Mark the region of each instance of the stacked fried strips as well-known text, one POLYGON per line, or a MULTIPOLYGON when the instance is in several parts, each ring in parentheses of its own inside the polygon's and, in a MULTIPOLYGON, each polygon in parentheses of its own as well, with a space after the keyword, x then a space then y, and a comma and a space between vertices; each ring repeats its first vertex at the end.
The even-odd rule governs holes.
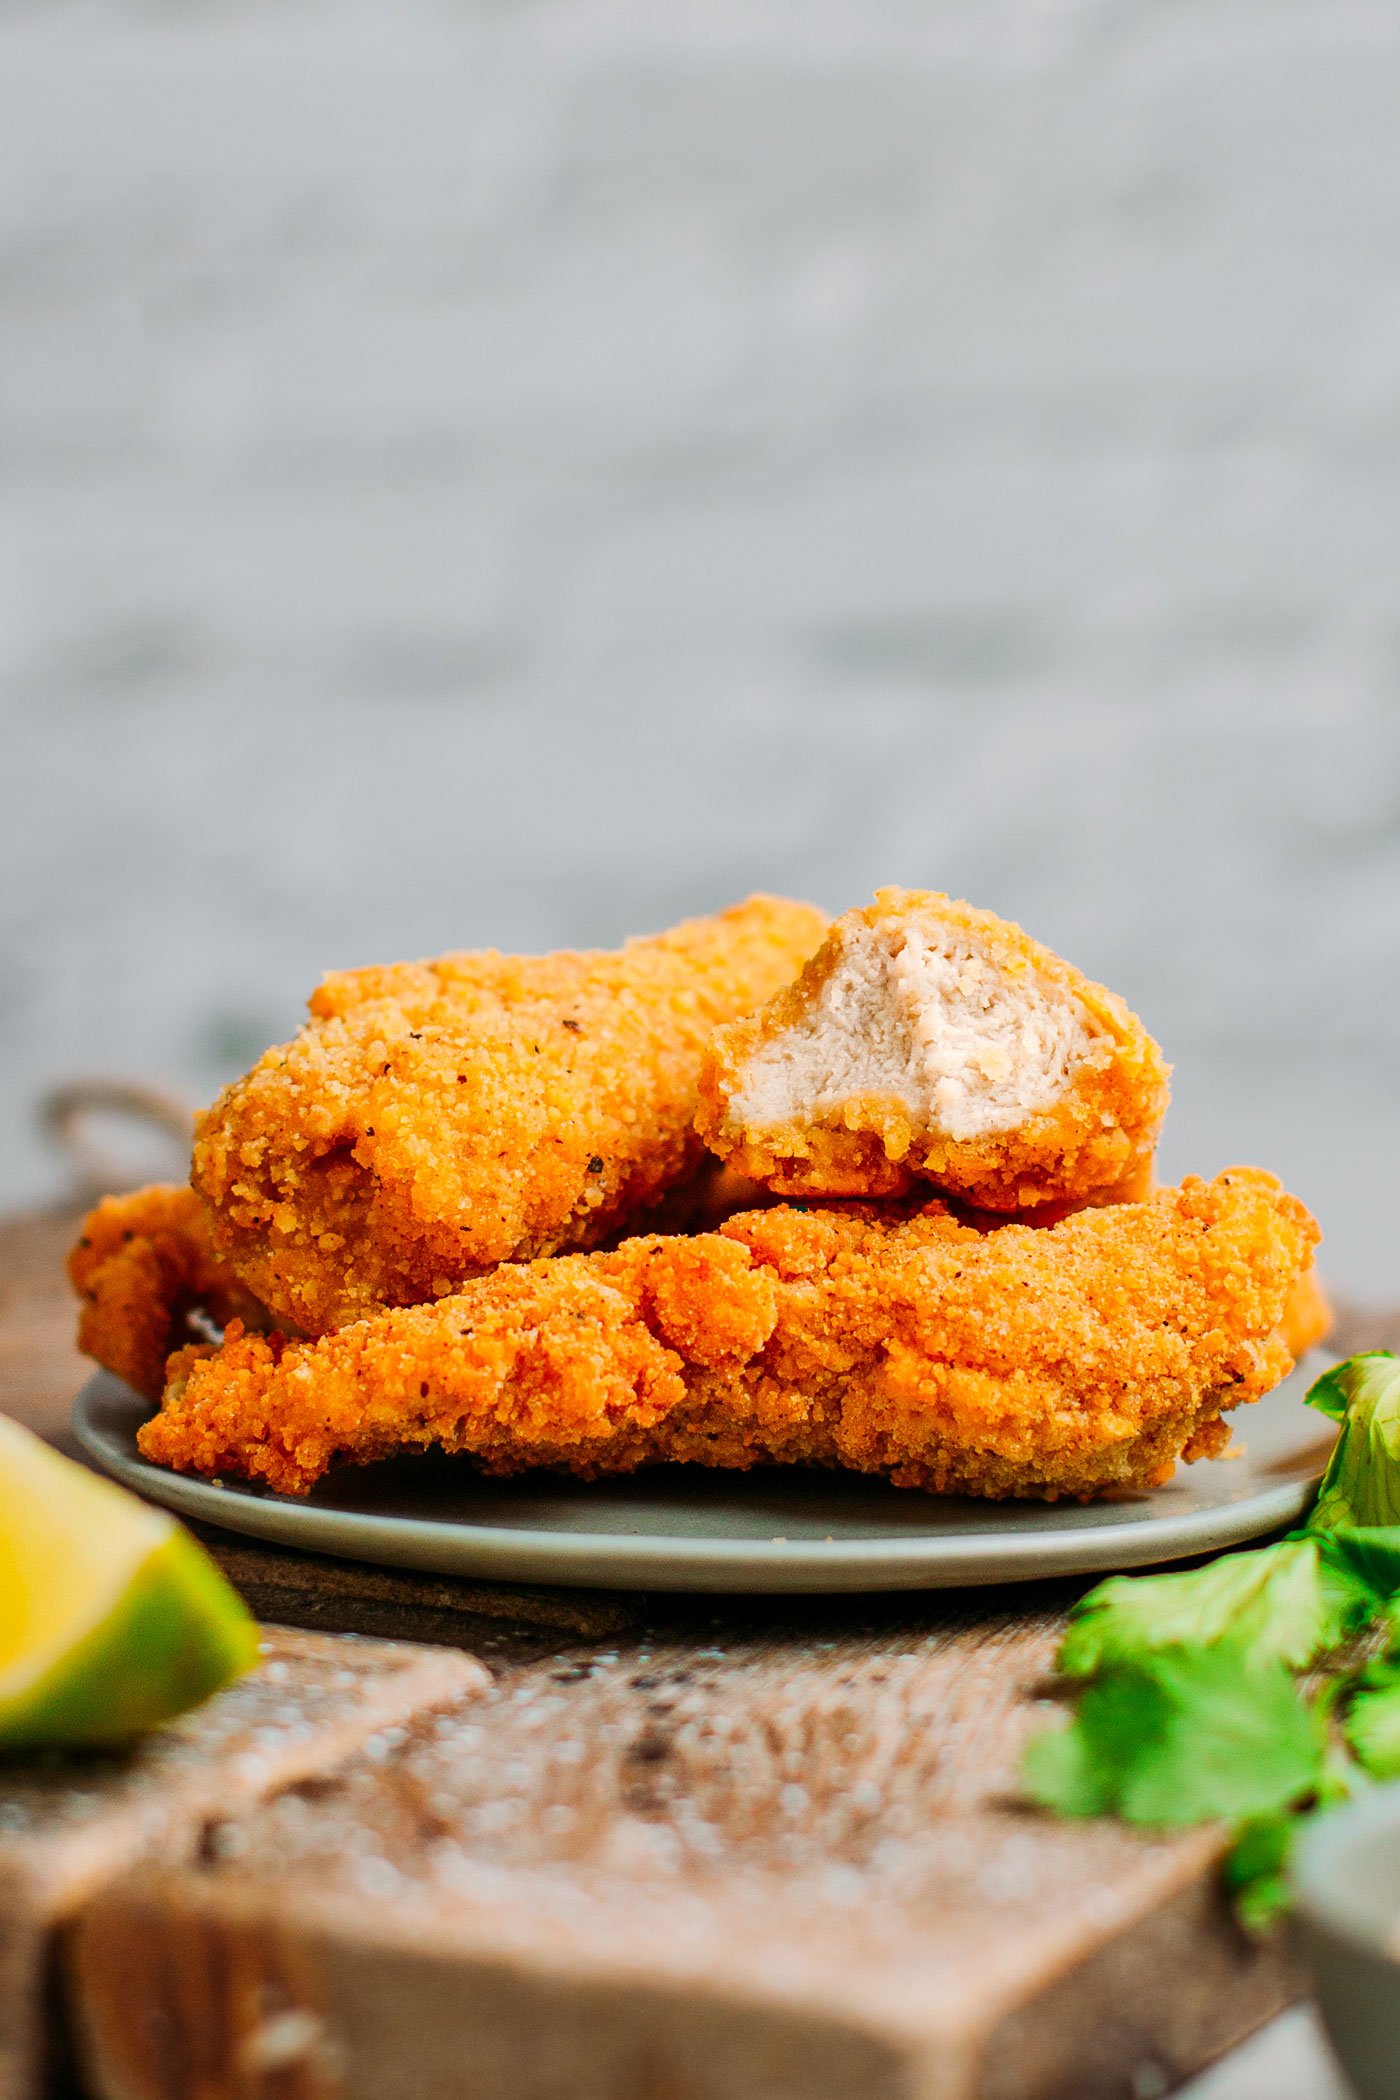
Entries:
POLYGON ((610 958, 466 959, 333 981, 306 1036, 265 1060, 205 1119, 191 1192, 147 1191, 96 1212, 71 1265, 86 1299, 82 1345, 163 1404, 139 1434, 144 1454, 164 1465, 305 1494, 329 1467, 439 1446, 500 1474, 546 1465, 591 1477, 664 1461, 838 1465, 934 1492, 1053 1498, 1148 1486, 1228 1441, 1221 1413, 1272 1388, 1324 1317, 1310 1275, 1317 1226, 1271 1176, 1247 1168, 1153 1192, 1147 1186, 1167 1074, 1156 1046, 1122 1005, 1003 923, 926 893, 885 892, 870 913, 848 915, 792 990, 777 991, 822 939, 819 915, 765 899, 610 958), (708 1232, 625 1234, 693 1165, 696 1112, 713 1145, 776 1189, 874 1182, 863 1200, 747 1208, 708 1232), (578 1207, 575 1129, 540 1124, 537 1058, 561 1117, 584 1119, 603 1201, 578 1207), (183 1318, 198 1292, 227 1329, 222 1344, 190 1339, 183 1318), (612 1046, 587 1063, 597 1088, 584 1089, 567 1019, 612 1046), (455 1123, 444 1074, 463 1064, 474 1117, 455 1123), (748 1007, 779 991, 770 1011, 744 1020, 738 980, 768 977, 748 1007), (300 1334, 250 1316, 249 1287, 300 1334), (327 1142, 348 1121, 368 1142, 327 1142), (931 1194, 936 1170, 962 1207, 931 1194), (474 988, 446 1004, 447 980, 474 988), (616 1066, 633 1051, 630 1092, 616 1066))

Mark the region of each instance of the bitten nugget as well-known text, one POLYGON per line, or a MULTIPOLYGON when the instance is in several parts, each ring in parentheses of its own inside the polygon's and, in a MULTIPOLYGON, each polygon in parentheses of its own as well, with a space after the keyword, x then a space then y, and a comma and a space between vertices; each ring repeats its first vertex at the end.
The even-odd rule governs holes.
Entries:
POLYGON ((78 1336, 79 1349, 154 1401, 161 1396, 169 1353, 189 1340, 186 1316, 195 1309, 206 1311, 220 1327, 232 1319, 259 1324, 263 1311, 215 1256, 205 1206, 188 1186, 153 1185, 127 1195, 107 1197, 86 1217, 68 1259, 68 1275, 83 1301, 78 1336))
POLYGON ((704 1150, 693 1128, 703 1047, 714 1027, 752 1008, 790 978, 820 941, 827 921, 813 906, 758 896, 721 913, 611 951, 520 958, 487 951, 329 976, 310 1000, 311 1019, 292 1042, 269 1051, 199 1122, 192 1178, 211 1208, 218 1251, 264 1303, 302 1332, 323 1333, 381 1307, 430 1301, 503 1261, 595 1246, 625 1227, 696 1168, 704 1150))
POLYGON ((1123 1198, 1144 1191, 1168 1096, 1169 1069, 1153 1039, 1122 1001, 1000 918, 933 892, 883 889, 872 906, 844 914, 798 978, 760 1013, 718 1030, 703 1075, 699 1128, 713 1151, 780 1194, 871 1197, 904 1196, 922 1180, 985 1210, 1004 1212, 1123 1198))
POLYGON ((221 1351, 189 1350, 174 1358, 162 1411, 139 1432, 146 1456, 177 1469, 248 1478, 301 1495, 336 1461, 364 1462, 436 1445, 501 1474, 547 1465, 590 1477, 672 1459, 736 1468, 777 1461, 847 1467, 934 1492, 1053 1499, 1164 1481, 1177 1459, 1214 1452, 1227 1440, 1220 1414, 1269 1390, 1292 1365, 1278 1323, 1319 1234, 1307 1211, 1268 1175, 1244 1168, 1128 1204, 1079 1212, 1045 1229, 1010 1223, 985 1233, 955 1221, 939 1203, 906 1214, 863 1207, 804 1212, 784 1206, 732 1218, 714 1235, 630 1240, 614 1251, 504 1267, 433 1305, 384 1313, 311 1344, 231 1332, 221 1351))

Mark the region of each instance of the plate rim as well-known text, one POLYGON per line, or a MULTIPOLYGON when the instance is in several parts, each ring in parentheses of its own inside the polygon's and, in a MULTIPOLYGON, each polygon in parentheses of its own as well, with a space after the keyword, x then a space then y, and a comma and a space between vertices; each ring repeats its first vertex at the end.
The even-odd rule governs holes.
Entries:
MULTIPOLYGON (((1222 1550, 1268 1534, 1302 1513, 1322 1465, 1234 1502, 1177 1516, 1141 1516, 1082 1530, 854 1539, 735 1539, 539 1529, 327 1509, 244 1493, 172 1472, 121 1450, 93 1418, 98 1402, 115 1392, 141 1398, 111 1372, 97 1370, 75 1396, 72 1419, 75 1438, 90 1461, 122 1484, 172 1512, 238 1535, 330 1557, 441 1574, 572 1587, 673 1592, 821 1593, 988 1586, 1157 1565, 1222 1550)), ((1331 1353, 1316 1349, 1299 1361, 1322 1366, 1331 1353)))

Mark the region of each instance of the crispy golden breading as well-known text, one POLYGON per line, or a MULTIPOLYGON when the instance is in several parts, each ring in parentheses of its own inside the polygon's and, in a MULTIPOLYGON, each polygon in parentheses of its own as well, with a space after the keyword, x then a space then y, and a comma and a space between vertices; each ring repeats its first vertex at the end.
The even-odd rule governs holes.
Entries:
POLYGON ((603 1244, 696 1168, 704 1150, 693 1129, 701 1055, 711 1030, 771 995, 818 945, 827 921, 813 906, 761 897, 614 951, 514 958, 487 951, 329 976, 310 1001, 311 1020, 291 1043, 269 1051, 200 1121, 192 1179, 211 1207, 218 1250, 262 1301, 304 1333, 323 1333, 383 1306, 430 1301, 501 1262, 603 1244))
POLYGON ((900 1197, 923 1181, 986 1211, 1007 1212, 1099 1201, 1147 1174, 1168 1098, 1168 1069, 1154 1041, 1124 1003, 1004 920, 933 892, 884 889, 870 907, 845 913, 804 969, 762 1012, 717 1030, 703 1071, 699 1128, 713 1151, 780 1194, 837 1197, 900 1197))
POLYGON ((220 1327, 231 1319, 260 1324, 261 1309, 215 1256, 205 1206, 189 1187, 155 1184, 128 1195, 106 1197, 86 1218, 68 1258, 68 1275, 83 1301, 77 1340, 82 1351, 153 1400, 161 1397, 169 1353, 189 1339, 184 1318, 195 1308, 207 1311, 220 1327))
POLYGON ((249 1478, 300 1495, 337 1461, 364 1462, 436 1445, 502 1474, 545 1465, 592 1477, 670 1459, 733 1467, 786 1461, 848 1467, 934 1492, 1052 1499, 1162 1481, 1178 1459, 1220 1448, 1222 1411, 1267 1392, 1291 1366, 1278 1323, 1319 1234, 1309 1214, 1268 1175, 1240 1168, 1209 1182, 1193 1179, 1139 1203, 1084 1210, 1049 1228, 1010 1223, 985 1233, 955 1221, 940 1203, 905 1212, 857 1206, 806 1212, 784 1206, 732 1218, 714 1235, 630 1240, 614 1251, 504 1267, 433 1305, 386 1312, 311 1344, 231 1332, 220 1352, 190 1349, 173 1359, 163 1410, 139 1432, 146 1456, 181 1470, 249 1478))
MULTIPOLYGON (((151 1399, 161 1398, 169 1354, 189 1342, 188 1315, 201 1311, 216 1328, 235 1318, 261 1332, 272 1324, 265 1310, 214 1255, 207 1208, 194 1191, 184 1186, 156 1185, 104 1201, 86 1217, 68 1259, 69 1276, 83 1301, 78 1339, 81 1350, 151 1399)), ((657 1206, 656 1217, 666 1232, 691 1233, 711 1229, 765 1194, 711 1157, 657 1206)))
POLYGON ((1008 1212, 982 1208, 948 1195, 946 1199, 957 1216, 983 1230, 991 1230, 1011 1222, 1042 1228, 1053 1225, 1083 1209, 1146 1201, 1159 1187, 1153 1162, 1149 1159, 1122 1180, 1085 1197, 1036 1204, 1022 1211, 1008 1212))
POLYGON ((1282 1336, 1290 1354, 1297 1358, 1326 1339, 1333 1326, 1332 1310, 1314 1269, 1310 1267, 1299 1278, 1286 1303, 1281 1323, 1282 1336))

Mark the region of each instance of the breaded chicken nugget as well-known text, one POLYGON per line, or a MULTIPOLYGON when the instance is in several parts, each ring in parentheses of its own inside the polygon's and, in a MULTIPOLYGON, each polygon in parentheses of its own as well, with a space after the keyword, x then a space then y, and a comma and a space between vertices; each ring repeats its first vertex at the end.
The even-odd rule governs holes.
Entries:
POLYGON ((703 1074, 699 1129, 714 1152, 782 1195, 900 1197, 922 1180, 985 1210, 1004 1212, 1121 1198, 1145 1180, 1167 1103, 1169 1070, 1152 1038, 1119 998, 1081 975, 1014 925, 938 893, 890 888, 838 920, 801 975, 760 1013, 717 1030, 703 1074))
POLYGON ((383 1306, 428 1301, 504 1261, 599 1245, 695 1170, 704 1150, 693 1129, 702 1049, 713 1027, 744 1012, 786 983, 819 942, 827 921, 813 906, 757 896, 724 912, 612 951, 512 958, 489 951, 329 976, 310 1000, 310 1020, 292 1042, 269 1051, 199 1122, 192 1180, 211 1207, 218 1251, 275 1313, 306 1333, 323 1333, 383 1306))
POLYGON ((83 1301, 77 1340, 82 1351, 153 1400, 159 1399, 165 1382, 167 1356, 190 1338, 185 1319, 195 1309, 206 1311, 220 1327, 233 1318, 260 1325, 263 1311, 215 1256, 205 1206, 189 1187, 154 1184, 130 1194, 105 1198, 85 1219, 68 1258, 68 1275, 83 1301))
POLYGON ((1010 1223, 986 1234, 954 1220, 940 1203, 902 1214, 861 1206, 806 1212, 784 1206, 732 1218, 718 1232, 687 1239, 642 1236, 613 1251, 504 1267, 433 1305, 382 1313, 312 1344, 232 1332, 219 1352, 190 1349, 175 1357, 162 1411, 139 1432, 146 1456, 181 1470, 244 1477, 301 1495, 336 1461, 365 1462, 435 1445, 503 1474, 548 1465, 590 1477, 672 1459, 729 1467, 789 1461, 851 1468, 932 1492, 1053 1499, 1164 1481, 1177 1461, 1222 1447, 1221 1411, 1262 1396, 1291 1368, 1278 1322, 1319 1234, 1309 1214, 1267 1174, 1242 1169, 1112 1208, 1087 1209, 1045 1229, 1010 1223))

